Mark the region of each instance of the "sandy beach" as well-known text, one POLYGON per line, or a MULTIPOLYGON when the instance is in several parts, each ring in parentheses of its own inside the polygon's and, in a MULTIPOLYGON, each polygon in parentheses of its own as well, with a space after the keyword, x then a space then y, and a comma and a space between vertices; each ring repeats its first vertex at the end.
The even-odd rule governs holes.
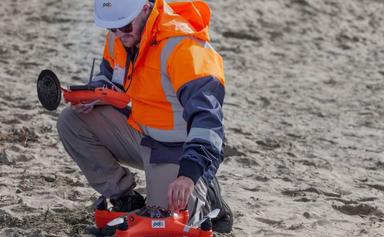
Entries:
MULTIPOLYGON (((235 220, 233 232, 219 237, 266 236, 384 236, 384 0, 226 0, 218 1, 208 0, 212 9, 211 28, 212 45, 224 58, 226 77, 226 95, 224 106, 226 137, 225 160, 218 173, 223 195, 233 209, 235 220)), ((33 0, 2 0, 0 5, 0 237, 19 237, 89 236, 84 233, 85 227, 92 224, 92 204, 99 195, 89 186, 79 169, 66 153, 58 137, 56 123, 59 113, 66 105, 62 103, 57 111, 49 112, 40 105, 36 91, 36 81, 41 69, 52 69, 64 85, 85 83, 88 79, 93 57, 100 63, 105 31, 93 25, 93 1, 33 0)), ((136 170, 139 190, 144 192, 144 175, 136 170)))

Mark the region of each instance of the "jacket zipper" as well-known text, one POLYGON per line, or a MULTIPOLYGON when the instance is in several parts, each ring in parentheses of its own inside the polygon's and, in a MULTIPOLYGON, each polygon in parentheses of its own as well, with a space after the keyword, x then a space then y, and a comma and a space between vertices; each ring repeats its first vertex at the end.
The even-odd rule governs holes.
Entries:
POLYGON ((125 92, 129 92, 128 91, 131 85, 133 78, 133 76, 135 64, 137 58, 138 52, 139 54, 139 50, 138 48, 136 52, 132 51, 134 50, 130 50, 131 52, 127 55, 126 72, 126 78, 129 82, 127 89, 126 88, 125 92), (131 70, 128 69, 130 69, 129 66, 131 63, 131 70), (132 58, 133 55, 133 60, 132 58))

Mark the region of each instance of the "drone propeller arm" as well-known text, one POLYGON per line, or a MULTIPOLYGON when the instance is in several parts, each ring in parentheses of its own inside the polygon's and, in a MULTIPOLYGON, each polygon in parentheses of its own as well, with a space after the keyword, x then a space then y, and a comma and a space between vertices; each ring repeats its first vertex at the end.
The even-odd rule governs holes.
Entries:
POLYGON ((212 219, 217 217, 220 211, 220 209, 215 209, 209 213, 198 222, 193 226, 196 226, 198 227, 201 226, 201 224, 209 218, 212 219))

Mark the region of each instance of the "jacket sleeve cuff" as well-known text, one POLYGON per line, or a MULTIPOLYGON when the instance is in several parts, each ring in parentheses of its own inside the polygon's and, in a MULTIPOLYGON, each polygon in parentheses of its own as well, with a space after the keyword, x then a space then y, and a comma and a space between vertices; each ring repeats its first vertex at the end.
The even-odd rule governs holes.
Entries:
POLYGON ((180 162, 180 167, 179 171, 178 176, 183 176, 191 178, 194 183, 195 185, 199 179, 203 174, 203 170, 201 166, 197 163, 189 160, 185 160, 183 158, 180 162))

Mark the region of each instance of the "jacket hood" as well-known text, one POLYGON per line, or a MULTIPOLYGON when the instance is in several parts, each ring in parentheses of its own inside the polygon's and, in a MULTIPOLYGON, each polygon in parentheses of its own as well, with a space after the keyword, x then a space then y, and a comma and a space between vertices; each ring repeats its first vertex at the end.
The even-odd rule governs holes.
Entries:
POLYGON ((178 2, 167 3, 163 0, 156 0, 151 13, 146 24, 145 35, 149 36, 152 40, 159 41, 170 37, 183 36, 193 36, 204 41, 209 41, 209 29, 210 15, 211 13, 209 7, 206 2, 200 1, 178 2))

